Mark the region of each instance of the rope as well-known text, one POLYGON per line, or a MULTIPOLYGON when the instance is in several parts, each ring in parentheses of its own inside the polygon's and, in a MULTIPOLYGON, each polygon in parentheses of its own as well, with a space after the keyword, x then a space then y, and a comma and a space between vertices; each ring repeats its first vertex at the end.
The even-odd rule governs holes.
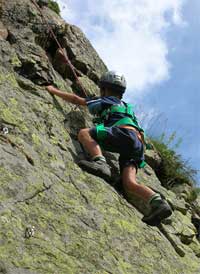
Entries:
POLYGON ((65 52, 61 46, 61 45, 58 40, 53 30, 50 25, 47 21, 41 9, 37 3, 36 4, 35 0, 30 0, 37 9, 41 15, 42 18, 44 22, 47 26, 49 33, 51 33, 51 34, 59 48, 64 57, 66 62, 69 66, 76 80, 76 81, 82 90, 84 95, 87 97, 87 94, 85 90, 80 82, 80 81, 75 71, 75 70, 74 66, 73 66, 65 52))

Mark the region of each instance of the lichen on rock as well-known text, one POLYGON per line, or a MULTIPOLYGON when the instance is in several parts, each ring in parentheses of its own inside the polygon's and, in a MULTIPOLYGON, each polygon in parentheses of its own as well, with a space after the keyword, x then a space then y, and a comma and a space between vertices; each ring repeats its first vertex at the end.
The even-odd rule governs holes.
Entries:
MULTIPOLYGON (((138 181, 160 192, 174 208, 173 216, 158 227, 151 228, 141 221, 142 213, 148 212, 148 208, 134 197, 125 197, 119 186, 117 155, 107 153, 108 160, 116 177, 112 185, 107 183, 102 179, 84 172, 78 167, 77 162, 82 151, 77 139, 77 133, 80 128, 92 126, 91 117, 85 109, 77 108, 48 93, 43 86, 50 83, 70 92, 82 93, 68 67, 64 73, 58 68, 61 63, 55 56, 58 48, 48 34, 47 27, 43 22, 38 11, 30 0, 9 0, 1 2, 0 20, 9 33, 0 41, 0 184, 1 188, 0 199, 0 273, 17 274, 53 274, 57 273, 68 274, 91 273, 148 274, 152 273, 195 274, 200 273, 200 244, 196 237, 197 229, 191 221, 193 209, 178 190, 173 192, 163 187, 154 170, 159 164, 160 159, 154 150, 147 155, 149 165, 138 172, 138 181), (29 237, 25 237, 27 228, 34 228, 34 233, 29 237), (43 39, 42 33, 47 33, 46 43, 43 39), (4 134, 3 128, 8 128, 8 134, 4 134)), ((107 68, 81 30, 65 22, 43 2, 42 10, 53 27, 60 42, 65 49, 71 62, 74 66, 80 81, 89 94, 98 93, 97 83, 100 76, 107 68)), ((198 202, 195 208, 200 208, 198 202)))

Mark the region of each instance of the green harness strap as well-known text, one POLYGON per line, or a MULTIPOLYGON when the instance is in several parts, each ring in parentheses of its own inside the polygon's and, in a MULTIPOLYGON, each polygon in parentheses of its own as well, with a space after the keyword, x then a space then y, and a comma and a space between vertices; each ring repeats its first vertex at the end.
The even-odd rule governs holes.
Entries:
POLYGON ((105 110, 101 113, 101 117, 102 119, 106 117, 107 115, 118 112, 119 113, 123 113, 128 115, 132 117, 134 116, 134 111, 133 113, 132 106, 129 104, 125 105, 127 106, 122 106, 114 105, 110 107, 111 108, 105 110))
POLYGON ((132 108, 132 106, 131 104, 127 104, 123 106, 119 105, 112 105, 110 108, 103 111, 100 116, 100 119, 96 120, 101 124, 96 125, 97 135, 98 140, 102 142, 106 137, 106 131, 104 127, 104 120, 107 119, 110 114, 115 113, 122 113, 128 116, 121 119, 112 125, 113 126, 128 125, 132 126, 136 128, 140 131, 144 132, 142 128, 139 126, 132 108))
POLYGON ((113 126, 128 125, 134 126, 134 127, 138 128, 137 124, 130 118, 129 117, 125 117, 121 119, 120 120, 113 124, 113 126))
POLYGON ((143 131, 143 129, 139 126, 137 121, 131 104, 127 104, 123 106, 119 105, 112 105, 110 108, 105 110, 101 113, 99 121, 103 122, 104 120, 108 118, 110 114, 115 113, 122 113, 128 116, 120 120, 112 126, 121 125, 130 125, 136 127, 139 131, 143 131))
POLYGON ((96 126, 96 132, 98 141, 101 143, 103 142, 107 135, 107 132, 103 123, 99 124, 96 126))
MULTIPOLYGON (((103 123, 96 125, 97 139, 102 142, 106 138, 107 134, 105 127, 103 123)), ((125 117, 121 119, 112 125, 113 126, 127 125, 131 125, 135 127, 137 127, 137 126, 133 121, 132 119, 128 117, 125 117)))

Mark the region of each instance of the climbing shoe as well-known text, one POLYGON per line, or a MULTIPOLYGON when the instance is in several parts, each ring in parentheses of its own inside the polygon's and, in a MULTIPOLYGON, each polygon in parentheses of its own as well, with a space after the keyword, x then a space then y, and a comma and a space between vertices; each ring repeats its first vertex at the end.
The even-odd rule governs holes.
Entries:
POLYGON ((162 199, 158 205, 156 207, 152 207, 151 211, 149 215, 143 217, 142 221, 151 226, 158 226, 161 222, 163 219, 167 218, 172 214, 172 210, 170 206, 167 202, 166 200, 162 199))
POLYGON ((111 171, 109 165, 103 160, 99 159, 97 160, 90 160, 92 161, 84 160, 80 160, 78 163, 79 166, 84 170, 92 174, 100 177, 106 180, 107 181, 109 181, 111 177, 111 171))

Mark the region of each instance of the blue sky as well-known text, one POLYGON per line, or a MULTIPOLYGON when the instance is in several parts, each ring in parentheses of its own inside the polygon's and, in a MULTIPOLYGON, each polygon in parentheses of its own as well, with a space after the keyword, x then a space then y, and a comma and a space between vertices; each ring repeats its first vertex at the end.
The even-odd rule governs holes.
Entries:
MULTIPOLYGON (((138 105, 138 113, 150 134, 157 136, 165 132, 169 137, 172 132, 176 131, 176 142, 180 136, 183 140, 178 150, 184 159, 189 161, 193 168, 199 169, 200 155, 200 144, 199 140, 200 132, 200 99, 199 86, 200 64, 199 60, 200 54, 200 40, 199 36, 200 22, 199 12, 200 8, 200 0, 194 0, 106 0, 57 0, 61 8, 63 18, 68 22, 76 25, 80 27, 89 39, 109 69, 114 69, 123 73, 127 79, 128 87, 125 99, 130 102, 138 105)), ((200 183, 200 172, 197 179, 200 183)))
MULTIPOLYGON (((145 99, 140 97, 140 103, 148 106, 148 108, 153 107, 162 113, 161 121, 158 128, 162 131, 167 132, 169 136, 175 130, 177 134, 177 139, 181 136, 183 140, 181 145, 178 150, 185 160, 189 160, 191 166, 198 170, 200 161, 200 143, 199 139, 200 135, 200 94, 199 89, 200 61, 200 39, 198 35, 200 24, 200 19, 198 15, 200 8, 200 2, 196 0, 186 2, 183 8, 183 16, 186 26, 182 28, 176 27, 170 29, 166 34, 166 39, 169 49, 168 60, 171 65, 170 74, 170 79, 166 81, 162 82, 158 85, 153 87, 149 95, 145 99)), ((154 126, 151 131, 157 135, 159 134, 159 130, 154 126)), ((198 182, 200 182, 200 174, 198 174, 198 182)))

